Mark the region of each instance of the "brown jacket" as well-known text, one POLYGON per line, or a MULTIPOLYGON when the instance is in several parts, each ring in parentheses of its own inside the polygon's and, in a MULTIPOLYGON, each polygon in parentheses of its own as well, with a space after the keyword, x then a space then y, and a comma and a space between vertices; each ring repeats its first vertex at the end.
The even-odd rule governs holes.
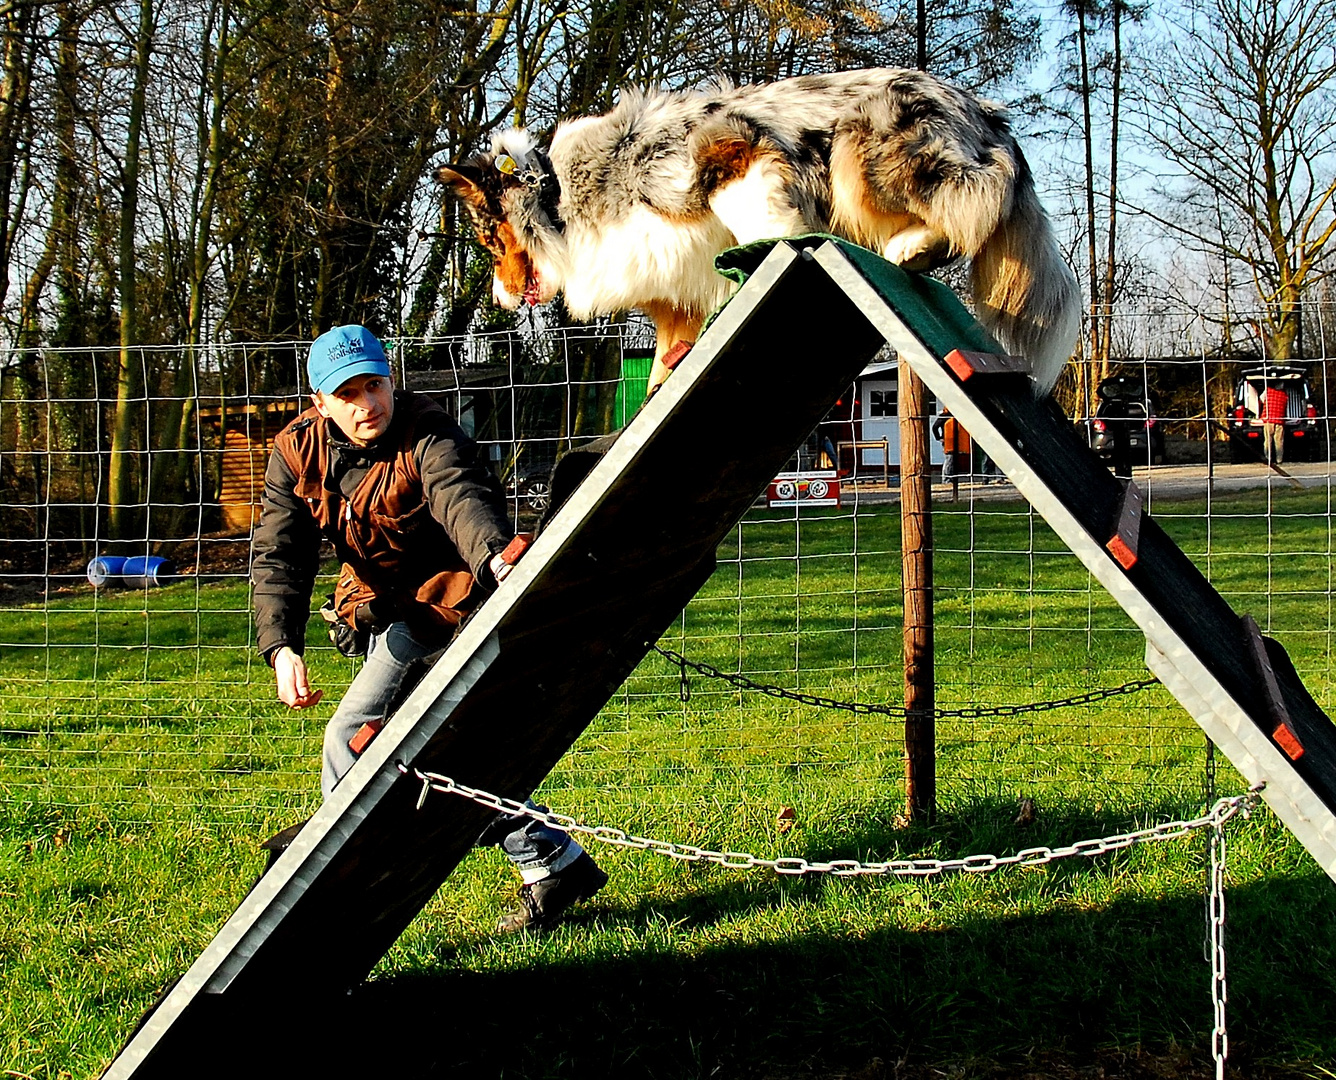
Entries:
POLYGON ((392 427, 370 448, 353 447, 334 424, 310 408, 279 433, 267 467, 261 520, 253 541, 252 578, 259 650, 267 659, 284 644, 302 652, 322 539, 331 542, 341 567, 335 590, 335 608, 350 622, 362 604, 381 623, 402 617, 420 633, 443 639, 495 583, 487 564, 513 534, 502 488, 469 439, 437 404, 419 395, 397 390, 392 427))

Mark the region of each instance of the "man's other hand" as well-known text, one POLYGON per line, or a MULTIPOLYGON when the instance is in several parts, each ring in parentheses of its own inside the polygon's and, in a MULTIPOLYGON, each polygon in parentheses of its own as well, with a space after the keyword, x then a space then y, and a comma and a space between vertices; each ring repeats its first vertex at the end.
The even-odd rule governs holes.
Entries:
POLYGON ((513 569, 513 565, 505 561, 503 554, 499 553, 492 557, 489 566, 498 586, 513 569))
POLYGON ((277 685, 277 693, 280 700, 291 708, 299 709, 313 706, 321 700, 324 692, 311 689, 307 669, 303 658, 297 654, 288 646, 284 646, 274 654, 274 668, 277 685))
POLYGON ((534 538, 533 533, 521 533, 513 537, 505 549, 494 555, 489 564, 490 569, 498 586, 508 576, 514 566, 524 554, 532 543, 534 538))

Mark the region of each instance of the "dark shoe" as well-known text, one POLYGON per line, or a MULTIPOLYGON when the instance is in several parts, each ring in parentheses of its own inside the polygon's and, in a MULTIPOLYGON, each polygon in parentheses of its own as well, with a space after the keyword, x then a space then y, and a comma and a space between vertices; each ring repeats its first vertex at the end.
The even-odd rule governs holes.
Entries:
POLYGON ((253 890, 276 863, 284 852, 291 844, 309 819, 309 818, 282 830, 262 843, 260 848, 268 853, 266 864, 249 889, 247 895, 253 890))
POLYGON ((582 853, 575 861, 561 871, 531 884, 522 885, 519 892, 520 906, 502 915, 497 924, 497 933, 511 933, 523 930, 544 931, 552 928, 572 905, 595 895, 606 883, 608 878, 587 853, 582 853))
POLYGON ((269 871, 291 844, 309 819, 309 818, 284 829, 260 844, 261 849, 268 852, 268 859, 261 876, 269 871))

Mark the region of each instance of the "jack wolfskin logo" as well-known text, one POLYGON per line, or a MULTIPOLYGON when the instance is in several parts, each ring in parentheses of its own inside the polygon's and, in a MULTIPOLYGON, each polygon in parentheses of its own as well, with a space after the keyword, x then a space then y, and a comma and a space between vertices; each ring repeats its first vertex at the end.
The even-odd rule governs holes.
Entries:
POLYGON ((340 361, 354 354, 362 354, 366 351, 363 342, 359 340, 355 341, 339 340, 330 347, 327 358, 331 361, 340 361))

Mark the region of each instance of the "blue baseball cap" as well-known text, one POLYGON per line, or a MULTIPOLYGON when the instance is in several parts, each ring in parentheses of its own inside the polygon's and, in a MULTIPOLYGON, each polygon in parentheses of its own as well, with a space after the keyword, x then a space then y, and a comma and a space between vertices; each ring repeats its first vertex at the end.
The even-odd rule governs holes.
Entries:
POLYGON ((381 341, 363 326, 351 324, 333 328, 318 337, 311 345, 307 363, 307 371, 312 391, 326 393, 336 390, 351 378, 364 374, 374 374, 389 377, 391 372, 381 341))

